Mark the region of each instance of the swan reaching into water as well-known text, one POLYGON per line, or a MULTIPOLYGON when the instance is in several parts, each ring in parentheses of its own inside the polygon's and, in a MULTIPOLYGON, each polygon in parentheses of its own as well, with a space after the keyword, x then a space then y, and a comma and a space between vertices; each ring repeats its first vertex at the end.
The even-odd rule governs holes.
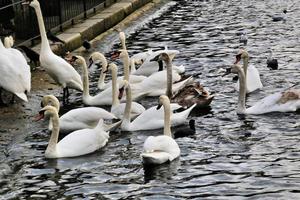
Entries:
MULTIPOLYGON (((0 39, 0 67, 1 65, 0 72, 1 76, 0 83, 0 87, 7 91, 12 93, 17 96, 24 101, 28 101, 26 93, 31 91, 31 77, 30 66, 28 65, 26 60, 22 53, 18 50, 10 47, 6 48, 3 45, 2 41, 0 39)), ((0 92, 0 102, 3 103, 1 96, 1 89, 0 92)))
POLYGON ((255 115, 273 112, 293 112, 300 108, 300 90, 298 89, 289 89, 283 92, 278 92, 274 94, 268 96, 255 103, 254 105, 249 108, 246 108, 245 104, 246 92, 246 83, 245 74, 240 65, 234 64, 231 69, 231 72, 236 73, 238 73, 240 86, 238 102, 237 113, 240 114, 251 114, 255 115))
POLYGON ((167 82, 166 95, 170 98, 171 102, 177 103, 182 106, 185 107, 189 107, 193 105, 193 104, 197 104, 197 108, 205 107, 209 106, 214 97, 214 96, 209 94, 200 84, 199 82, 193 82, 186 85, 179 90, 174 91, 173 88, 172 79, 173 79, 171 71, 172 69, 172 65, 171 60, 168 54, 164 53, 160 53, 162 54, 156 56, 153 60, 160 62, 164 61, 166 65, 167 73, 167 82))
POLYGON ((92 129, 83 129, 75 131, 69 134, 62 139, 58 143, 59 129, 60 129, 59 124, 59 119, 57 110, 52 106, 45 106, 39 113, 39 117, 35 120, 39 120, 45 117, 50 117, 51 122, 52 120, 53 127, 49 142, 47 148, 45 152, 45 158, 50 158, 75 157, 91 153, 97 150, 106 145, 108 141, 109 137, 109 133, 103 130, 103 121, 104 120, 100 119, 97 125, 92 129))
MULTIPOLYGON (((155 106, 149 108, 142 113, 135 119, 131 122, 130 119, 130 115, 132 100, 130 84, 125 80, 124 81, 124 88, 120 88, 126 90, 126 103, 123 120, 121 125, 121 129, 125 131, 149 130, 162 128, 164 126, 163 117, 163 109, 159 109, 157 110, 155 106)), ((191 111, 196 105, 197 104, 195 104, 189 108, 181 112, 173 112, 179 108, 183 108, 180 105, 172 103, 171 106, 171 125, 173 126, 177 126, 182 124, 185 123, 185 122, 191 111)))
MULTIPOLYGON (((239 63, 240 60, 243 59, 243 68, 245 72, 246 80, 247 83, 246 88, 247 88, 246 92, 249 93, 253 92, 254 91, 263 87, 263 86, 260 79, 259 71, 252 65, 248 66, 249 64, 249 55, 247 51, 243 49, 241 49, 236 56, 236 59, 235 64, 239 63)), ((236 85, 236 90, 239 90, 239 81, 236 85)))
POLYGON ((28 1, 22 4, 29 4, 29 6, 33 7, 35 11, 38 20, 38 24, 40 32, 41 38, 40 63, 42 67, 44 67, 46 72, 50 75, 50 77, 63 87, 63 102, 65 103, 66 100, 68 100, 69 93, 68 88, 72 88, 83 92, 83 85, 79 73, 66 61, 62 58, 54 54, 51 49, 47 37, 43 18, 39 2, 36 0, 31 0, 33 1, 28 1))
POLYGON ((160 105, 156 108, 159 109, 159 106, 163 105, 164 109, 164 128, 163 135, 157 136, 156 137, 152 136, 148 137, 145 141, 143 147, 143 153, 141 154, 144 164, 161 164, 175 159, 180 156, 180 149, 178 145, 174 139, 172 138, 171 127, 171 113, 170 102, 167 96, 163 95, 159 97, 159 101, 160 105))
MULTIPOLYGON (((96 107, 83 107, 81 108, 73 109, 64 114, 59 118, 60 130, 62 132, 69 132, 86 128, 94 128, 98 123, 100 119, 108 120, 117 119, 117 117, 113 114, 109 112, 104 109, 96 107)), ((56 108, 58 113, 60 109, 60 105, 58 100, 55 96, 51 95, 47 95, 42 98, 42 102, 41 103, 42 107, 49 105, 50 105, 56 108)), ((108 131, 109 130, 113 129, 117 124, 108 125, 104 124, 104 130, 108 131)), ((50 120, 49 126, 49 130, 52 130, 52 123, 50 120)))

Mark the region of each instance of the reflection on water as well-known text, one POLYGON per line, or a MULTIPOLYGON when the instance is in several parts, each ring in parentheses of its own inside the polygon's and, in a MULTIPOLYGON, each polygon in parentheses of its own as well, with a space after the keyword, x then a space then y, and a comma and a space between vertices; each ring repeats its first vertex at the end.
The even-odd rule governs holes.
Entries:
MULTIPOLYGON (((31 198, 42 199, 46 198, 57 199, 65 197, 75 199, 235 199, 300 199, 299 182, 300 178, 299 113, 277 113, 255 116, 236 115, 237 92, 234 90, 232 76, 222 77, 222 69, 227 67, 235 60, 234 56, 240 46, 238 33, 246 30, 248 37, 248 49, 250 56, 250 63, 256 66, 260 72, 264 88, 247 96, 247 104, 251 105, 266 95, 286 88, 298 81, 300 60, 299 53, 300 3, 296 1, 231 1, 189 1, 179 0, 164 4, 158 9, 139 19, 126 29, 128 48, 130 55, 150 48, 157 49, 167 46, 181 52, 174 60, 175 64, 185 64, 187 70, 186 74, 198 74, 196 79, 216 95, 210 109, 194 111, 189 118, 196 120, 196 135, 176 139, 181 149, 181 157, 173 162, 153 167, 143 167, 140 155, 143 143, 148 136, 162 134, 162 130, 110 133, 110 138, 107 146, 92 154, 76 158, 56 159, 51 160, 43 158, 49 137, 48 122, 33 123, 32 118, 40 108, 40 100, 43 95, 52 93, 59 96, 60 90, 56 89, 41 91, 33 91, 30 95, 30 104, 20 103, 7 108, 1 108, 0 129, 0 194, 2 199, 26 199, 31 198), (266 66, 266 58, 268 54, 268 47, 272 47, 275 56, 279 61, 279 71, 270 71, 266 66), (282 7, 293 5, 289 10, 287 23, 271 21, 270 15, 281 12, 282 7)), ((119 48, 118 35, 114 33, 98 44, 98 50, 106 53, 119 48)), ((80 93, 73 93, 70 106, 62 108, 63 113, 74 107, 82 106, 80 93)), ((95 93, 99 72, 92 72, 91 77, 91 89, 95 93)), ((147 107, 157 104, 157 98, 146 98, 140 102, 147 107)), ((86 58, 89 54, 83 53, 86 58)))

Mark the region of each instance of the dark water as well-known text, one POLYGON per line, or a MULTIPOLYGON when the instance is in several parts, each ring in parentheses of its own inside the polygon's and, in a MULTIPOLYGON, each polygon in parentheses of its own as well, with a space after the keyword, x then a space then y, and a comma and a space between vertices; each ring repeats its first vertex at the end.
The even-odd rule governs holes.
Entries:
MULTIPOLYGON (((191 118, 196 120, 196 136, 176 139, 182 151, 180 159, 168 164, 146 169, 142 166, 140 158, 143 143, 147 136, 161 134, 162 130, 112 133, 108 146, 92 154, 76 158, 47 160, 43 155, 49 136, 46 130, 47 122, 35 124, 30 121, 39 108, 39 101, 44 94, 53 92, 58 94, 58 90, 51 91, 38 91, 31 95, 30 104, 19 104, 2 111, 1 125, 0 144, 1 151, 0 178, 0 194, 3 199, 17 198, 26 199, 30 197, 39 199, 44 198, 61 199, 68 197, 75 199, 244 199, 300 199, 300 135, 299 113, 276 113, 257 116, 236 116, 237 92, 233 89, 232 76, 222 78, 218 70, 232 64, 239 45, 237 33, 245 30, 248 34, 249 39, 247 48, 251 57, 249 62, 256 66, 260 72, 264 88, 248 96, 247 104, 251 105, 257 100, 268 94, 279 91, 292 85, 298 81, 300 60, 299 36, 300 24, 300 1, 261 1, 257 0, 249 2, 236 0, 226 1, 179 1, 169 2, 153 13, 148 13, 125 30, 128 37, 128 48, 131 54, 142 51, 147 48, 160 48, 167 45, 170 49, 178 49, 181 53, 175 58, 174 63, 186 65, 187 73, 202 72, 198 79, 205 87, 217 95, 211 105, 211 110, 205 113, 194 113, 191 118), (267 47, 272 47, 275 56, 279 61, 279 71, 269 71, 266 67, 267 47), (288 22, 272 22, 270 16, 288 7, 288 22)), ((99 50, 106 52, 118 47, 116 34, 107 37, 106 41, 99 42, 99 50)), ((147 106, 154 104, 158 101, 153 98, 142 101, 147 106)), ((73 100, 80 106, 80 93, 73 100)), ((95 73, 92 78, 96 80, 95 73)))

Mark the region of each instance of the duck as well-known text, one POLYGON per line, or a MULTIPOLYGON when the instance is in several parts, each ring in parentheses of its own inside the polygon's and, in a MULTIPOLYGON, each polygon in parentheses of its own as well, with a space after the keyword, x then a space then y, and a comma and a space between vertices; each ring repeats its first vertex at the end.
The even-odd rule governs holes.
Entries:
MULTIPOLYGON (((239 63, 239 62, 242 58, 243 62, 243 68, 245 71, 246 79, 247 83, 246 87, 247 87, 246 93, 250 93, 262 88, 263 86, 260 79, 260 75, 258 70, 257 69, 257 68, 252 65, 249 66, 249 56, 248 52, 244 49, 243 48, 239 50, 237 56, 236 54, 236 59, 235 64, 239 63)), ((239 90, 239 82, 237 82, 236 87, 235 85, 236 90, 239 90)))
POLYGON ((24 45, 19 45, 21 46, 16 47, 22 50, 28 58, 30 61, 30 63, 32 63, 36 66, 34 67, 38 67, 39 61, 39 59, 40 55, 36 52, 28 47, 24 45))
POLYGON ((280 21, 284 21, 284 23, 287 19, 287 11, 288 10, 284 9, 281 14, 282 15, 279 15, 271 16, 273 21, 276 22, 280 21))
MULTIPOLYGON (((0 81, 0 88, 12 93, 18 97, 23 101, 28 102, 27 94, 31 89, 31 74, 29 65, 27 63, 25 58, 22 53, 18 50, 14 48, 5 48, 1 40, 0 41, 0 67, 1 65, 0 72, 2 77, 0 81)), ((1 103, 5 104, 4 103, 1 98, 1 103)), ((1 91, 0 94, 1 97, 1 91)), ((13 98, 12 101, 13 103, 13 98)))
POLYGON ((162 54, 156 56, 153 60, 158 61, 164 61, 166 65, 167 71, 167 86, 165 92, 165 93, 173 103, 177 103, 182 106, 186 108, 191 106, 195 104, 198 105, 194 108, 201 108, 209 106, 212 101, 214 97, 213 95, 210 95, 210 93, 204 89, 204 88, 199 82, 195 82, 191 80, 191 82, 178 90, 173 91, 173 87, 172 80, 173 79, 172 74, 170 71, 172 69, 172 65, 171 60, 168 54, 164 53, 160 53, 162 54))
MULTIPOLYGON (((120 89, 122 90, 126 90, 126 104, 123 117, 122 123, 120 127, 122 131, 127 131, 150 130, 162 128, 163 128, 164 125, 163 120, 163 109, 156 109, 156 105, 149 108, 142 113, 136 118, 132 121, 130 121, 130 114, 132 102, 131 89, 130 85, 128 81, 124 80, 124 86, 120 89)), ((173 126, 177 126, 185 123, 185 122, 191 111, 196 105, 197 104, 195 104, 189 108, 180 112, 175 112, 179 109, 182 109, 182 106, 172 103, 171 106, 171 125, 173 126)))
POLYGON ((85 49, 87 52, 90 48, 91 50, 92 45, 91 44, 88 40, 84 40, 82 44, 82 45, 85 49))
POLYGON ((247 45, 248 39, 247 35, 245 31, 244 30, 240 36, 240 40, 239 38, 240 43, 243 43, 245 47, 247 45))
POLYGON ((85 155, 94 152, 99 149, 103 147, 107 144, 109 137, 109 132, 104 131, 103 126, 103 119, 100 119, 97 125, 93 128, 88 128, 79 130, 72 132, 66 136, 58 142, 59 130, 60 130, 58 112, 56 108, 48 105, 40 110, 39 115, 36 119, 37 121, 45 117, 49 117, 53 125, 53 127, 48 145, 45 152, 45 158, 54 158, 75 157, 85 155))
MULTIPOLYGON (((119 85, 118 82, 117 78, 118 68, 116 64, 112 63, 110 63, 108 68, 111 70, 112 82, 112 100, 111 113, 113 113, 117 118, 122 119, 123 119, 124 116, 123 116, 126 104, 127 103, 120 103, 119 99, 118 98, 119 87, 122 88, 122 84, 123 85, 126 83, 123 81, 121 81, 119 85)), ((136 102, 132 102, 132 104, 130 112, 130 117, 134 119, 135 118, 139 115, 145 111, 145 107, 140 104, 136 102)), ((123 91, 121 90, 121 94, 119 95, 120 97, 123 95, 123 91)))
POLYGON ((277 70, 278 68, 278 63, 277 59, 276 59, 272 57, 273 53, 271 49, 269 49, 269 55, 267 59, 267 67, 271 70, 277 70))
POLYGON ((47 37, 43 18, 39 2, 36 0, 28 1, 22 3, 28 5, 34 8, 38 21, 39 30, 40 30, 41 39, 40 62, 41 65, 52 79, 62 86, 63 90, 63 103, 68 102, 69 92, 69 88, 75 89, 79 91, 83 91, 83 86, 81 78, 78 72, 74 69, 72 65, 62 58, 54 54, 51 49, 47 37))
MULTIPOLYGON (((59 119, 60 128, 60 132, 69 132, 86 128, 94 128, 98 123, 100 119, 109 120, 117 119, 117 118, 114 114, 109 112, 102 108, 96 107, 81 107, 83 108, 79 108, 73 109, 69 111, 62 115, 59 119)), ((41 105, 42 107, 46 107, 44 106, 50 105, 56 108, 58 113, 60 109, 60 104, 57 98, 53 95, 46 95, 42 98, 41 105)), ((116 124, 111 125, 103 124, 106 131, 113 129, 113 128, 118 125, 116 124)), ((52 124, 50 120, 49 126, 48 130, 52 130, 52 124)))
POLYGON ((171 113, 170 102, 167 96, 162 94, 159 98, 159 102, 160 104, 157 108, 158 110, 161 105, 163 105, 164 109, 164 118, 163 135, 155 136, 151 136, 146 139, 143 146, 143 152, 141 155, 144 164, 149 165, 156 165, 161 164, 172 161, 180 156, 180 149, 176 141, 172 138, 171 127, 171 113))
POLYGON ((297 111, 300 107, 300 89, 296 89, 290 88, 281 92, 279 92, 269 95, 258 101, 252 106, 248 108, 247 109, 245 105, 246 91, 246 77, 244 72, 240 65, 236 64, 234 64, 231 69, 232 74, 233 73, 238 73, 240 86, 239 95, 238 99, 237 114, 246 114, 257 115, 274 112, 293 112, 297 111))
POLYGON ((177 128, 175 132, 173 134, 175 139, 177 138, 190 136, 195 134, 196 132, 195 125, 195 121, 196 120, 192 119, 190 120, 189 121, 189 127, 183 127, 177 128))

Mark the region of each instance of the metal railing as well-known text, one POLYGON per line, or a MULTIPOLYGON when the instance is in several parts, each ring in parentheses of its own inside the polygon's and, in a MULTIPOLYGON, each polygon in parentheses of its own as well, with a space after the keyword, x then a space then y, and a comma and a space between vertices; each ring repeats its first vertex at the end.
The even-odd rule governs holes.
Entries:
MULTIPOLYGON (((31 41, 32 44, 35 39, 39 37, 39 31, 36 16, 34 11, 32 7, 21 5, 25 1, 11 0, 0 0, 0 36, 13 35, 15 38, 17 44, 26 42, 31 41)), ((94 13, 100 8, 104 8, 106 0, 39 0, 44 19, 46 30, 62 31, 64 27, 74 23, 77 19, 81 19, 86 18, 89 14, 94 13)))

